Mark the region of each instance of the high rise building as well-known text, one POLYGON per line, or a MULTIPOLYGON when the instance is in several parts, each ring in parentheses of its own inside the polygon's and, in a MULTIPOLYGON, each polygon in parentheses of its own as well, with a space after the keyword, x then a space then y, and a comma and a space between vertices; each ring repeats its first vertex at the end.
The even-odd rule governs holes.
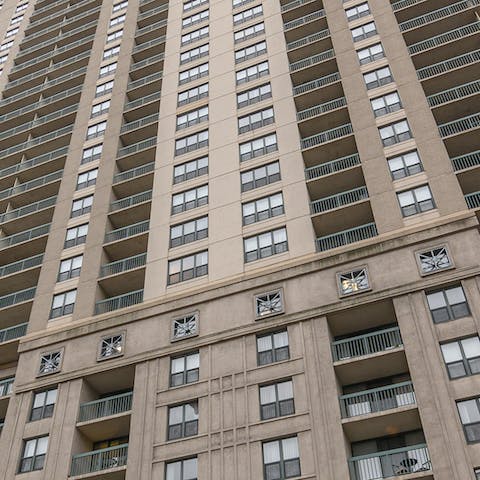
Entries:
POLYGON ((55 480, 376 480, 388 478, 451 480, 480 480, 480 84, 480 0, 19 0, 3 0, 0 17, 0 480, 55 480))

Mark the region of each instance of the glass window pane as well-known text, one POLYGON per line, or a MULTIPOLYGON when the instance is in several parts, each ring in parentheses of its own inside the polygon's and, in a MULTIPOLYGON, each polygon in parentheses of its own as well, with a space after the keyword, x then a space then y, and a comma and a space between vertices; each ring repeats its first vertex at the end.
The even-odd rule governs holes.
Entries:
POLYGON ((462 356, 460 348, 457 342, 454 342, 450 343, 441 345, 442 354, 443 354, 446 363, 449 363, 457 361, 462 360, 462 356))
POLYGON ((265 386, 260 388, 260 401, 262 405, 268 404, 270 403, 274 403, 276 400, 275 386, 273 385, 268 385, 270 386, 265 386))
POLYGON ((286 439, 282 440, 283 456, 285 460, 287 460, 299 457, 297 437, 293 437, 286 439))
POLYGON ((445 298, 443 292, 436 292, 427 295, 427 299, 429 306, 430 309, 433 310, 439 308, 445 307, 446 303, 445 298))
POLYGON ((192 354, 187 356, 187 368, 188 370, 192 369, 199 368, 199 355, 197 352, 196 354, 192 354))
POLYGON ((480 421, 480 412, 479 412, 476 400, 469 400, 467 401, 463 401, 458 403, 458 408, 461 420, 463 424, 466 424, 480 421))
POLYGON ((456 288, 452 288, 445 291, 448 301, 449 305, 454 305, 460 303, 466 302, 466 300, 462 287, 454 287, 456 288))
POLYGON ((184 460, 183 464, 184 470, 183 480, 190 480, 197 479, 197 459, 196 458, 192 459, 184 460))
POLYGON ((283 331, 285 332, 281 332, 274 334, 274 347, 277 348, 288 346, 288 335, 287 331, 283 331))
POLYGON ((174 373, 172 374, 183 372, 185 368, 185 361, 184 357, 179 357, 181 358, 176 358, 171 360, 171 373, 174 373))
POLYGON ((262 352, 267 351, 272 349, 272 339, 270 335, 266 336, 257 338, 257 348, 258 352, 262 352))
POLYGON ((274 442, 270 442, 266 443, 263 444, 263 450, 264 464, 267 464, 276 462, 280 461, 279 442, 275 441, 274 442))
POLYGON ((171 463, 167 465, 166 474, 166 480, 182 480, 181 477, 181 462, 174 462, 176 463, 171 463))
POLYGON ((465 339, 461 341, 461 342, 466 358, 470 358, 480 356, 480 341, 479 337, 473 337, 471 338, 465 339))
POLYGON ((48 437, 42 437, 37 439, 37 446, 35 454, 37 455, 41 455, 46 454, 48 445, 48 437))
POLYGON ((278 384, 277 386, 278 392, 278 400, 280 401, 293 398, 293 385, 292 381, 286 381, 288 382, 283 382, 278 384))

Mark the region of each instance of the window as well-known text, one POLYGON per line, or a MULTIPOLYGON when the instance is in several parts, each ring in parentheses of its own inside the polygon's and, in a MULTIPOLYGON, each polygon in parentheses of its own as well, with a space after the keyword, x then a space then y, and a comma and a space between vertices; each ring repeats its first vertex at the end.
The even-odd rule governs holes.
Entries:
POLYGON ((257 235, 244 239, 244 258, 247 263, 256 260, 266 258, 270 256, 288 251, 287 235, 285 226, 284 227, 257 235))
POLYGON ((186 128, 203 122, 208 120, 208 116, 209 110, 208 105, 198 109, 190 111, 184 114, 177 116, 176 123, 176 129, 178 130, 186 128))
POLYGON ((267 45, 265 41, 263 41, 244 48, 240 50, 235 51, 235 63, 239 63, 264 54, 267 52, 267 45))
POLYGON ((196 30, 195 30, 184 35, 182 35, 181 40, 181 45, 183 46, 194 42, 207 37, 209 36, 209 27, 207 26, 196 30))
POLYGON ((420 173, 424 169, 420 159, 417 151, 416 150, 388 159, 388 164, 393 180, 395 180, 420 173))
POLYGON ((123 29, 119 30, 118 30, 107 35, 107 38, 106 43, 110 43, 120 39, 123 37, 123 29))
POLYGON ((393 81, 393 77, 389 67, 387 66, 368 73, 363 74, 364 79, 367 89, 368 90, 391 83, 393 81))
POLYGON ((382 45, 379 43, 357 51, 358 58, 361 66, 362 65, 372 62, 385 56, 384 51, 382 45))
POLYGON ((242 192, 248 191, 257 188, 273 183, 280 180, 280 166, 278 161, 272 163, 250 170, 245 171, 241 173, 241 188, 242 192))
POLYGON ((85 243, 88 230, 88 224, 85 224, 74 227, 68 228, 66 234, 65 242, 64 244, 64 248, 68 248, 85 243))
POLYGON ((208 0, 190 0, 192 1, 188 1, 183 4, 183 10, 184 12, 190 10, 206 3, 208 3, 208 0))
POLYGON ((198 401, 193 401, 181 405, 169 408, 168 440, 175 440, 181 438, 192 436, 198 434, 198 401))
POLYGON ((113 7, 112 12, 116 12, 126 8, 128 7, 128 1, 122 1, 122 2, 114 4, 113 7))
POLYGON ((49 435, 27 440, 24 441, 24 446, 19 469, 19 473, 34 471, 43 469, 48 446, 49 435))
POLYGON ((6 31, 5 38, 8 38, 12 36, 16 35, 17 32, 18 34, 19 28, 17 27, 14 28, 6 31))
POLYGON ((197 458, 184 459, 179 461, 171 462, 166 464, 166 473, 165 480, 197 480, 197 458))
POLYGON ((400 98, 397 92, 395 92, 370 100, 370 101, 375 117, 377 117, 400 110, 402 106, 400 98))
POLYGON ((208 252, 206 251, 183 257, 179 259, 172 260, 168 262, 168 284, 170 285, 207 275, 208 273, 208 252))
POLYGON ((282 291, 280 290, 273 291, 255 296, 255 314, 257 318, 262 318, 271 316, 279 314, 284 312, 283 299, 282 291))
POLYGON ((199 378, 199 367, 200 361, 199 352, 193 352, 177 357, 171 358, 170 379, 170 386, 174 387, 186 384, 197 382, 199 378))
POLYGON ((109 28, 113 27, 116 25, 118 25, 124 23, 125 19, 125 14, 118 16, 111 19, 109 24, 109 28))
POLYGON ((283 331, 274 332, 263 335, 257 336, 257 362, 259 366, 290 359, 288 334, 287 330, 281 330, 283 331))
POLYGON ((237 94, 237 107, 240 108, 259 102, 272 97, 272 92, 270 83, 268 83, 243 92, 237 94))
POLYGON ((180 55, 180 63, 181 65, 198 59, 208 55, 209 53, 209 44, 205 44, 205 45, 200 46, 182 53, 180 55))
POLYGON ((106 101, 100 103, 92 106, 91 117, 89 118, 94 118, 96 117, 107 113, 109 109, 110 105, 110 100, 106 100, 106 101))
POLYGON ((407 140, 413 137, 407 120, 404 120, 379 128, 379 133, 384 147, 390 146, 407 140))
POLYGON ((263 110, 255 112, 245 116, 238 118, 238 129, 240 134, 263 127, 270 124, 274 123, 275 120, 273 107, 270 107, 263 110))
POLYGON ((450 378, 453 379, 480 373, 480 338, 477 336, 473 336, 465 339, 442 344, 441 349, 448 372, 450 378))
POLYGON ((261 419, 265 420, 277 417, 294 414, 295 412, 293 393, 293 385, 292 380, 284 381, 269 385, 261 386, 259 390, 260 396, 260 407, 261 419))
POLYGON ((209 11, 208 9, 203 11, 185 18, 182 21, 182 26, 183 28, 187 28, 191 26, 202 22, 209 19, 209 11))
POLYGON ((94 138, 104 135, 104 134, 106 127, 107 121, 104 121, 97 124, 88 127, 86 139, 88 140, 94 138))
POLYGON ((235 8, 250 2, 254 0, 233 0, 232 4, 233 8, 235 8))
POLYGON ((404 217, 406 217, 434 209, 435 205, 433 199, 430 189, 428 185, 426 185, 409 190, 396 194, 404 217))
POLYGON ((369 7, 367 2, 365 2, 354 7, 346 10, 346 14, 348 21, 351 21, 362 17, 370 14, 370 12, 369 7))
POLYGON ((206 83, 199 86, 185 91, 178 94, 177 102, 177 106, 181 106, 186 104, 191 103, 204 98, 208 97, 209 91, 209 85, 210 84, 206 83))
POLYGON ((476 478, 476 480, 480 480, 480 469, 475 469, 474 474, 475 472, 476 478))
POLYGON ((233 16, 233 24, 236 25, 249 21, 252 19, 262 15, 263 14, 263 10, 262 5, 259 5, 252 8, 243 11, 233 16))
POLYGON ((244 161, 263 155, 273 152, 278 150, 276 134, 274 133, 269 135, 262 137, 240 144, 239 148, 240 154, 240 161, 244 161))
POLYGON ((208 141, 209 137, 208 130, 206 130, 193 134, 189 136, 178 139, 175 143, 175 154, 176 156, 196 150, 208 146, 208 141))
POLYGON ((96 168, 83 173, 79 174, 77 178, 77 183, 76 190, 79 190, 96 184, 96 182, 98 174, 98 168, 96 168))
POLYGON ((201 206, 208 204, 208 185, 204 185, 199 187, 176 194, 172 195, 172 214, 176 214, 182 212, 201 206))
POLYGON ((19 23, 23 20, 24 17, 23 14, 12 18, 10 22, 10 25, 13 25, 19 23))
POLYGON ((17 6, 15 10, 15 13, 18 13, 22 11, 27 9, 28 7, 28 2, 17 6))
POLYGON ((8 41, 8 42, 1 45, 0 46, 0 51, 8 50, 13 44, 15 42, 12 40, 10 41, 8 41))
POLYGON ((234 32, 234 42, 239 43, 259 35, 261 35, 265 32, 265 28, 264 21, 260 23, 256 24, 247 28, 234 32))
POLYGON ((117 63, 115 62, 101 67, 99 73, 99 78, 105 77, 106 76, 111 75, 115 73, 117 67, 117 63))
POLYGON ((360 269, 345 273, 337 274, 337 278, 339 287, 340 295, 342 296, 357 293, 364 290, 368 290, 370 287, 367 270, 366 268, 360 269))
POLYGON ((185 223, 173 226, 170 229, 170 246, 171 248, 189 243, 209 237, 208 236, 208 217, 206 216, 185 223))
POLYGON ((2 64, 6 62, 8 57, 8 53, 7 55, 0 56, 0 64, 2 64))
POLYGON ((179 86, 184 84, 203 77, 207 76, 209 72, 209 63, 205 63, 200 65, 179 73, 179 86))
POLYGON ((208 157, 206 156, 178 165, 174 166, 174 176, 173 183, 175 184, 195 178, 203 175, 208 173, 208 157))
POLYGON ((111 93, 113 89, 114 81, 112 80, 110 81, 97 86, 96 89, 95 93, 95 97, 99 97, 111 93))
POLYGON ((255 65, 243 70, 236 72, 236 81, 237 85, 249 82, 255 79, 257 79, 269 74, 269 69, 268 60, 259 64, 255 65))
POLYGON ((356 42, 370 37, 376 34, 377 32, 376 27, 374 22, 370 22, 368 23, 358 27, 351 30, 353 41, 356 42))
POLYGON ((172 341, 181 340, 190 337, 198 335, 198 314, 194 313, 173 320, 172 327, 172 341))
POLYGON ((258 199, 254 201, 242 204, 242 211, 243 225, 247 225, 280 215, 284 213, 284 205, 282 192, 258 199))
POLYGON ((62 351, 57 351, 55 352, 51 352, 42 354, 40 360, 39 375, 44 375, 57 372, 60 370, 61 363, 62 357, 62 351))
POLYGON ((442 246, 425 251, 417 254, 421 272, 423 274, 427 274, 439 271, 450 268, 452 266, 447 249, 446 247, 442 246))
POLYGON ((65 280, 77 277, 80 275, 81 268, 83 260, 83 255, 77 255, 79 256, 72 257, 61 261, 60 264, 59 271, 57 279, 57 282, 65 281, 65 280))
POLYGON ((478 397, 473 399, 457 402, 457 406, 459 414, 464 430, 466 438, 468 443, 480 442, 480 397, 478 397))
POLYGON ((61 316, 66 315, 73 313, 75 303, 76 299, 77 289, 72 290, 54 295, 53 298, 50 314, 50 320, 61 316))
POLYGON ((296 477, 301 475, 299 454, 297 436, 269 442, 263 442, 264 480, 282 480, 287 478, 296 477))
POLYGON ((120 356, 123 354, 124 348, 124 333, 113 335, 102 338, 100 343, 98 356, 99 360, 120 356))
POLYGON ((427 294, 427 301, 432 317, 434 323, 439 323, 464 317, 470 315, 470 311, 468 305, 462 286, 458 285, 433 292, 427 294))
POLYGON ((117 46, 110 48, 104 51, 103 56, 103 60, 105 60, 114 56, 116 56, 119 54, 120 50, 120 45, 117 45, 117 46))
POLYGON ((56 402, 57 394, 57 387, 52 389, 35 393, 34 395, 31 413, 30 416, 30 421, 34 421, 39 420, 45 418, 49 418, 53 416, 54 407, 56 402))
POLYGON ((78 199, 73 201, 72 205, 71 214, 71 218, 83 215, 90 212, 92 208, 93 200, 93 195, 89 195, 89 196, 78 199))

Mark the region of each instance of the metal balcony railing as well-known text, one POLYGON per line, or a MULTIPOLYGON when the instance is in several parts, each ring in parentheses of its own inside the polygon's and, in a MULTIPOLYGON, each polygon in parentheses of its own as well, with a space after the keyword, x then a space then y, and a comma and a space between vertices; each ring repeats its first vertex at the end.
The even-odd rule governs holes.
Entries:
POLYGON ((127 86, 127 91, 129 91, 147 84, 152 83, 163 78, 163 71, 161 71, 149 75, 140 79, 129 82, 127 86))
POLYGON ((352 480, 361 480, 365 479, 378 480, 410 473, 431 471, 432 467, 426 444, 418 444, 411 446, 359 456, 351 457, 349 463, 352 480))
POLYGON ((149 17, 162 12, 168 10, 168 3, 160 5, 160 6, 155 8, 139 14, 137 20, 138 21, 142 20, 149 17))
POLYGON ((152 162, 147 164, 139 166, 129 170, 115 174, 113 180, 113 184, 114 184, 129 180, 148 173, 153 171, 155 166, 154 162, 152 162))
POLYGON ((72 462, 70 476, 82 475, 108 469, 125 466, 127 462, 128 448, 128 444, 124 444, 117 446, 103 449, 72 456, 72 462))
POLYGON ((95 307, 95 315, 101 314, 132 306, 143 302, 143 289, 121 295, 96 302, 95 307))
POLYGON ((287 31, 310 22, 314 21, 314 20, 323 18, 326 16, 325 11, 322 9, 317 11, 296 19, 286 23, 284 23, 284 30, 287 31))
POLYGON ((317 251, 321 252, 324 251, 354 243, 377 236, 378 234, 375 223, 372 222, 367 224, 337 232, 336 233, 316 238, 316 243, 317 251))
POLYGON ((480 165, 480 150, 476 150, 478 151, 471 152, 457 157, 451 158, 451 160, 454 170, 457 171, 462 170, 480 165))
POLYGON ((135 144, 120 148, 117 153, 117 159, 121 157, 129 155, 156 145, 157 139, 155 136, 150 138, 142 141, 135 144))
POLYGON ((307 180, 311 180, 335 173, 340 172, 349 168, 354 167, 361 164, 360 156, 357 154, 347 156, 343 157, 311 167, 305 169, 305 175, 307 180))
POLYGON ((476 80, 471 82, 448 89, 426 97, 428 102, 431 107, 435 107, 473 95, 480 93, 480 80, 476 80))
POLYGON ((137 255, 117 261, 106 264, 101 266, 100 273, 100 278, 112 275, 117 274, 137 268, 144 266, 146 263, 146 252, 141 254, 137 255))
POLYGON ((14 377, 13 377, 1 380, 0 381, 0 397, 6 396, 12 393, 13 389, 14 377))
POLYGON ((305 68, 312 66, 330 59, 335 57, 335 53, 333 49, 330 49, 315 55, 306 58, 296 62, 291 63, 289 67, 292 72, 305 68))
POLYGON ((36 291, 36 287, 29 288, 0 297, 0 308, 4 308, 28 301, 33 299, 36 291))
POLYGON ((149 65, 156 63, 163 60, 164 58, 164 54, 163 52, 161 53, 153 56, 149 56, 149 57, 145 59, 131 64, 129 72, 130 73, 149 65))
POLYGON ((324 131, 309 137, 301 139, 301 148, 305 149, 317 146, 353 134, 353 128, 350 123, 325 131, 324 131))
POLYGON ((342 418, 349 418, 357 416, 380 412, 405 406, 414 405, 416 402, 412 381, 408 381, 378 388, 366 390, 340 396, 340 402, 342 418))
POLYGON ((47 224, 37 227, 6 237, 0 238, 0 249, 6 248, 13 245, 31 240, 40 236, 47 235, 50 229, 50 224, 47 224))
POLYGON ((320 115, 339 108, 345 107, 347 103, 345 97, 341 97, 309 108, 298 112, 297 115, 297 121, 301 121, 320 115))
POLYGON ((120 199, 110 204, 110 212, 112 212, 123 209, 145 202, 150 201, 152 197, 152 190, 142 192, 131 196, 120 199))
POLYGON ((158 121, 158 113, 156 113, 142 118, 138 120, 127 123, 124 124, 121 128, 120 134, 121 133, 123 133, 140 128, 146 125, 151 124, 158 121))
POLYGON ((296 8, 300 6, 309 3, 311 3, 316 0, 295 0, 281 6, 281 11, 282 13, 296 8))
POLYGON ((330 36, 330 31, 328 28, 313 34, 309 35, 301 38, 295 41, 287 43, 287 50, 291 50, 297 48, 310 44, 330 36))
POLYGON ((166 36, 161 36, 152 40, 138 44, 133 48, 132 53, 134 54, 154 46, 157 46, 162 43, 165 43, 166 40, 166 36))
POLYGON ((0 344, 6 342, 17 339, 25 335, 27 330, 28 323, 29 322, 17 325, 0 330, 0 344))
POLYGON ((135 35, 135 37, 138 37, 152 31, 163 27, 167 25, 168 21, 167 19, 163 19, 159 21, 136 30, 135 35))
POLYGON ((114 241, 118 241, 126 238, 146 232, 149 228, 149 222, 148 220, 124 227, 108 232, 105 236, 104 243, 109 243, 114 241))
POLYGON ((468 207, 469 209, 473 209, 480 208, 480 190, 476 192, 465 195, 465 199, 468 207))
POLYGON ((89 421, 126 412, 130 410, 132 405, 133 391, 107 397, 93 401, 84 403, 80 405, 79 416, 78 421, 81 422, 89 421))
MULTIPOLYGON (((75 10, 80 8, 86 5, 92 1, 90 0, 84 0, 70 6, 69 11, 63 10, 58 11, 48 16, 40 18, 36 20, 32 18, 28 27, 27 34, 30 27, 35 27, 55 18, 60 17, 64 18, 67 13, 72 14, 75 10)), ((76 17, 73 16, 66 20, 68 20, 76 17)), ((38 12, 33 12, 36 13, 38 12)))
POLYGON ((39 254, 25 259, 4 265, 0 267, 0 277, 2 277, 16 273, 27 269, 36 267, 41 265, 43 261, 43 254, 39 254))
POLYGON ((340 80, 340 74, 337 72, 330 74, 308 82, 301 84, 293 88, 293 94, 296 95, 302 94, 312 90, 326 86, 336 82, 340 80))
POLYGON ((459 134, 473 129, 480 127, 480 112, 454 121, 452 121, 438 126, 441 137, 444 138, 450 136, 459 134))
POLYGON ((48 3, 45 6, 37 9, 32 13, 32 19, 37 15, 46 11, 47 11, 56 6, 65 3, 69 3, 69 0, 58 0, 54 1, 44 0, 48 3))
POLYGON ((157 100, 160 100, 161 96, 161 92, 156 92, 154 93, 140 98, 136 100, 135 100, 125 103, 124 108, 124 112, 139 107, 157 100))
POLYGON ((0 223, 2 223, 31 214, 38 211, 55 205, 57 197, 53 196, 43 200, 25 205, 25 206, 12 210, 0 215, 0 223))
POLYGON ((399 327, 393 327, 372 332, 335 341, 332 342, 332 352, 334 361, 339 361, 377 353, 386 351, 403 345, 399 327))
POLYGON ((63 173, 63 169, 62 169, 24 183, 22 183, 2 191, 0 191, 0 199, 4 199, 23 192, 28 191, 51 182, 57 181, 62 178, 63 173))
POLYGON ((421 80, 429 79, 429 78, 446 73, 453 70, 460 69, 466 66, 477 64, 480 60, 480 50, 476 50, 446 60, 441 62, 436 63, 417 70, 417 77, 421 80))
POLYGON ((426 1, 427 0, 401 0, 396 2, 392 3, 392 9, 395 11, 412 6, 426 1))
POLYGON ((310 209, 312 215, 321 213, 352 204, 369 198, 367 189, 364 185, 360 187, 316 200, 310 203, 310 209))

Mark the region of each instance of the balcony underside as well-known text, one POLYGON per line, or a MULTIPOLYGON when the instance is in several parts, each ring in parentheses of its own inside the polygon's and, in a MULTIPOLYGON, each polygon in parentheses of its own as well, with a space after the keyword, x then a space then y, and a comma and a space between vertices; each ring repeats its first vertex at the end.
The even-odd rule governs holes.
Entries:
MULTIPOLYGON (((3 364, 7 364, 16 361, 18 358, 18 352, 19 338, 12 340, 0 344, 0 366, 3 364)), ((0 415, 3 419, 4 416, 0 415)), ((2 324, 3 326, 3 321, 2 324)))
POLYGON ((82 475, 72 476, 67 477, 70 480, 84 480, 82 479, 89 480, 124 480, 125 476, 126 466, 118 467, 82 475))
POLYGON ((144 287, 145 275, 145 267, 141 267, 124 272, 99 279, 98 283, 102 288, 106 297, 111 297, 118 296, 133 290, 139 290, 144 287))
POLYGON ((340 192, 358 187, 365 184, 365 182, 361 166, 360 164, 353 167, 316 178, 307 181, 307 187, 310 194, 310 199, 314 200, 340 192))
POLYGON ((128 436, 130 429, 130 412, 127 412, 86 422, 81 422, 77 423, 77 429, 81 431, 90 441, 95 442, 101 441, 107 438, 118 438, 128 436))

